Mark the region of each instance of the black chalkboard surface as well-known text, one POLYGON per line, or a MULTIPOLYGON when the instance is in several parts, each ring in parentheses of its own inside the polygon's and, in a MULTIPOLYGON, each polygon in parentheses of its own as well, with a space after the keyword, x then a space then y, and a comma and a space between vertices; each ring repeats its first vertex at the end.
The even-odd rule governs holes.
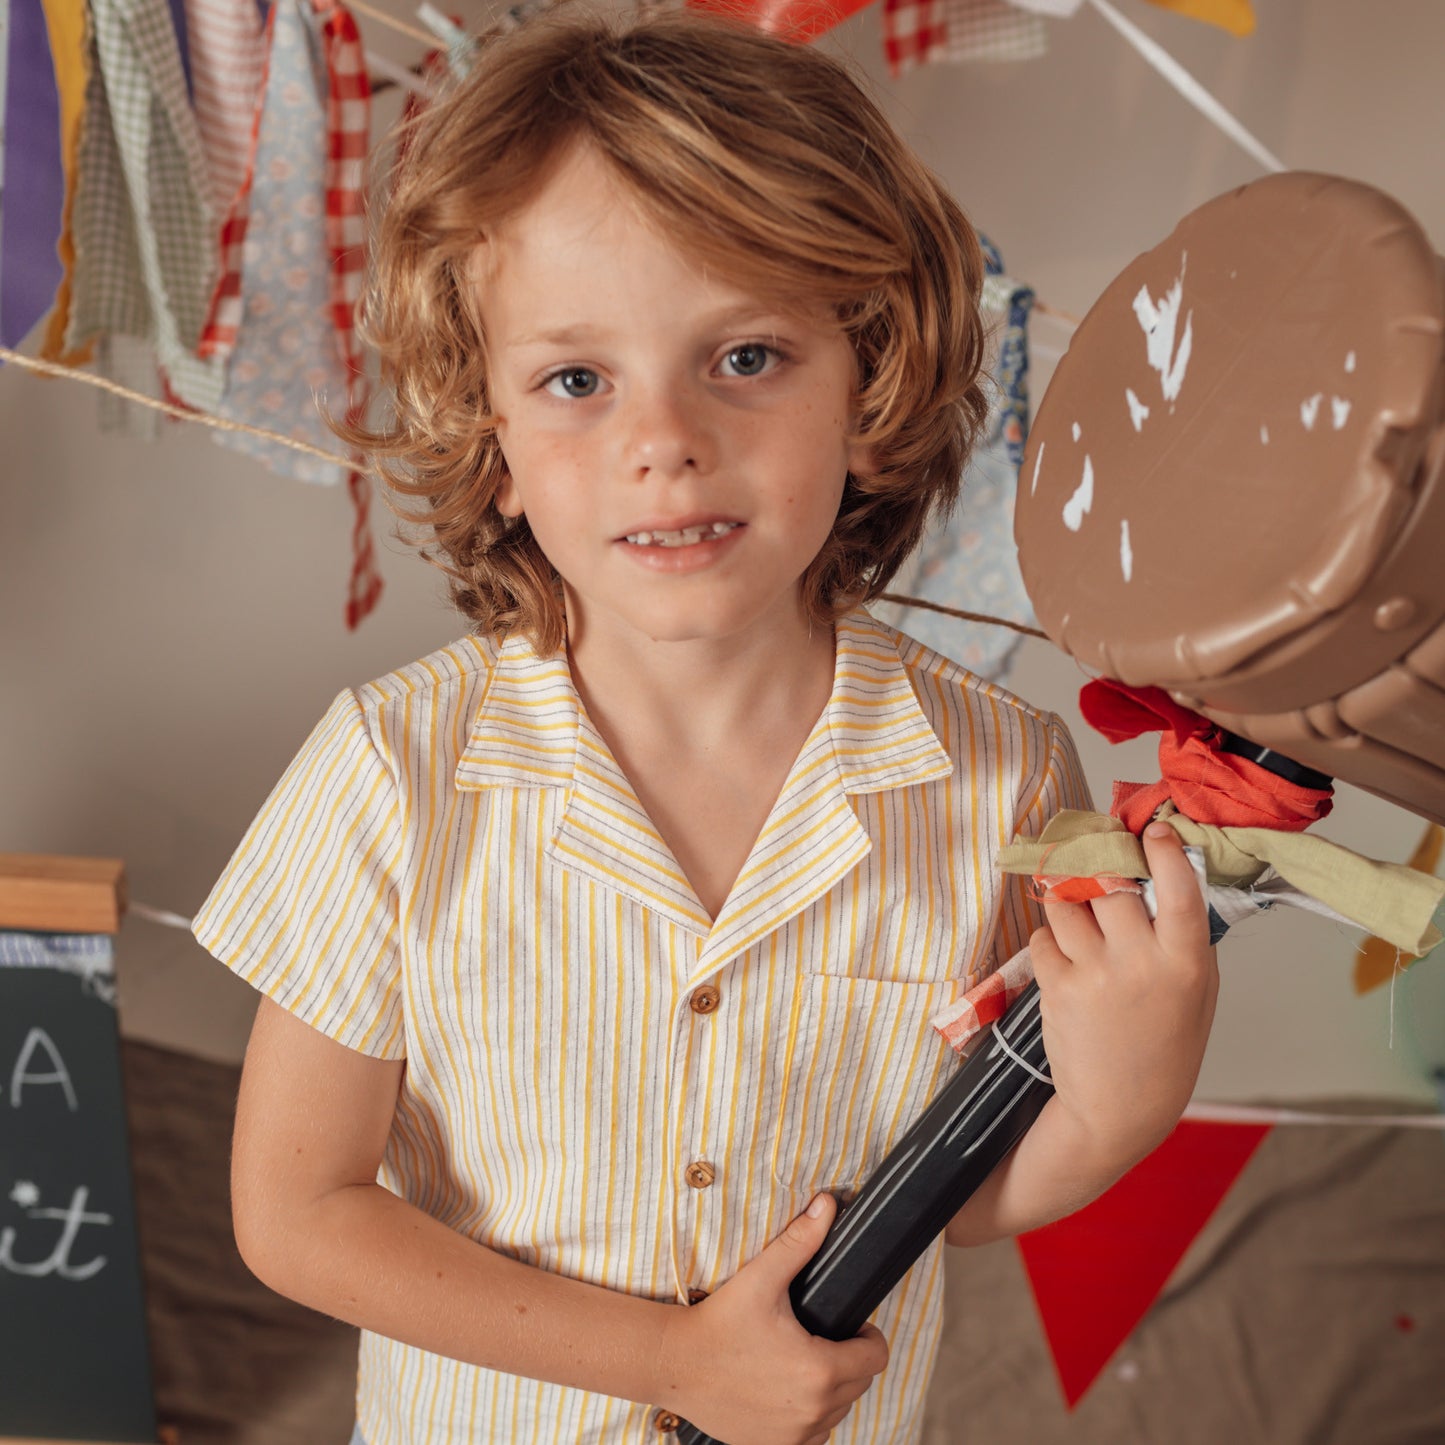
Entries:
POLYGON ((0 932, 0 1438, 153 1443, 157 1440, 121 1080, 110 939, 102 935, 49 935, 0 932))

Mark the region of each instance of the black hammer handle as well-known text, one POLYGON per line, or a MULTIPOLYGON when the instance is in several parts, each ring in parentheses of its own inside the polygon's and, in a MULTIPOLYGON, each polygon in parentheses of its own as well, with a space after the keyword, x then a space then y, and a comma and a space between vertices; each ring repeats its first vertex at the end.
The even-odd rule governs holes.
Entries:
MULTIPOLYGON (((796 1316, 811 1333, 838 1341, 853 1337, 885 1297, 1032 1124, 1053 1091, 1044 1050, 1037 986, 1032 983, 998 1022, 976 1042, 966 1059, 850 1202, 841 1209, 823 1245, 794 1280, 790 1293, 796 1316)), ((684 1421, 677 1432, 682 1445, 724 1445, 684 1421)))

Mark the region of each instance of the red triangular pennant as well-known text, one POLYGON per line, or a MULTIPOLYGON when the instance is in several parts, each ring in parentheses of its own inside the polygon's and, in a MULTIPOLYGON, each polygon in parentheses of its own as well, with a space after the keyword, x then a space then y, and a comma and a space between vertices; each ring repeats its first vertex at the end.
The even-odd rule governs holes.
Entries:
POLYGON ((1183 1120, 1163 1144, 1096 1201, 1074 1215, 1019 1237, 1018 1242, 1068 1407, 1072 1409, 1107 1362, 1153 1304, 1183 1254, 1211 1216, 1271 1126, 1211 1123, 1183 1120))

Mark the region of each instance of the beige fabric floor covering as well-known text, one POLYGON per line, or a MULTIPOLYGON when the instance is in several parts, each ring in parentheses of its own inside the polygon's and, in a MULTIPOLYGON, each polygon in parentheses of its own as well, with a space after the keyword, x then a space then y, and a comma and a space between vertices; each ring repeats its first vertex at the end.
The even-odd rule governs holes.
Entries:
MULTIPOLYGON (((1011 1242, 950 1254, 946 1334, 930 1404, 925 1445, 1427 1445, 1445 1445, 1445 1137, 1429 1130, 1278 1126, 1261 1146, 1150 1312, 1071 1414, 1065 1409, 1018 1251, 1011 1242)), ((238 1073, 235 1069, 127 1041, 124 1059, 159 1416, 183 1445, 343 1445, 351 1432, 356 1332, 279 1298, 249 1276, 232 1243, 227 1202, 228 1146, 238 1073)))

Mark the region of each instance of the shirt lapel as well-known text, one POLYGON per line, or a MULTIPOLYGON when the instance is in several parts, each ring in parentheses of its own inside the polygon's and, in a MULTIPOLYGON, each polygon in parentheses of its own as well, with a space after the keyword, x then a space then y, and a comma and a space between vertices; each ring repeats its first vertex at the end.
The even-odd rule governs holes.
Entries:
POLYGON ((504 645, 456 771, 458 788, 511 787, 556 788, 564 791, 560 818, 547 845, 547 854, 557 865, 629 898, 702 938, 710 928, 709 916, 581 704, 564 657, 538 658, 525 638, 513 634, 504 645))
POLYGON ((894 634, 860 611, 837 624, 834 687, 827 707, 804 746, 704 945, 692 981, 712 972, 797 916, 831 889, 870 852, 873 842, 857 817, 850 795, 925 783, 948 775, 954 766, 925 717, 899 657, 894 634))

